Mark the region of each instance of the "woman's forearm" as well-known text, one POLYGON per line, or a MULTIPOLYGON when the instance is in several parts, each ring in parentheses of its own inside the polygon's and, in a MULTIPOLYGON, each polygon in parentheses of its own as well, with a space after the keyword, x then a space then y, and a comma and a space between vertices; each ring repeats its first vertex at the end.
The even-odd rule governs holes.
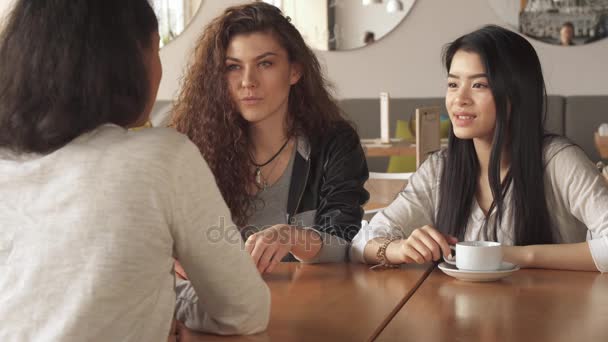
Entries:
POLYGON ((519 246, 509 246, 503 247, 505 261, 513 263, 525 268, 537 268, 587 271, 598 271, 593 259, 587 242, 580 243, 541 245, 519 246))
POLYGON ((385 238, 374 238, 376 239, 369 240, 367 244, 365 246, 364 253, 364 257, 365 263, 370 264, 377 264, 379 261, 377 257, 377 254, 379 249, 386 240, 385 238))
POLYGON ((301 228, 293 227, 293 232, 292 241, 293 245, 291 253, 300 260, 305 262, 306 261, 314 259, 320 252, 323 245, 323 241, 319 233, 311 229, 305 229, 301 228))
MULTIPOLYGON (((388 239, 386 238, 374 238, 367 243, 364 250, 364 258, 366 263, 371 264, 378 264, 380 261, 377 254, 380 248, 388 239)), ((391 242, 387 247, 385 254, 387 262, 391 264, 397 264, 402 262, 399 252, 399 247, 397 243, 391 242)))

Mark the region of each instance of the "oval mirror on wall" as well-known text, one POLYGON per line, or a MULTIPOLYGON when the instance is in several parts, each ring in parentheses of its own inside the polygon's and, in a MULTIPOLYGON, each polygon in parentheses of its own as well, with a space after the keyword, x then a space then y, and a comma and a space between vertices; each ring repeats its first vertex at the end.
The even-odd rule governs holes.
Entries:
POLYGON ((501 19, 526 36, 551 44, 566 46, 582 45, 600 40, 608 36, 608 0, 489 0, 490 4, 501 19))
POLYGON ((311 47, 318 50, 333 51, 348 50, 363 47, 379 40, 395 29, 406 16, 412 7, 415 0, 262 0, 280 8, 286 16, 290 17, 292 22, 298 29, 304 38, 311 47))
POLYGON ((159 22, 160 47, 164 46, 181 34, 192 20, 201 6, 203 0, 150 0, 150 3, 154 9, 159 22))

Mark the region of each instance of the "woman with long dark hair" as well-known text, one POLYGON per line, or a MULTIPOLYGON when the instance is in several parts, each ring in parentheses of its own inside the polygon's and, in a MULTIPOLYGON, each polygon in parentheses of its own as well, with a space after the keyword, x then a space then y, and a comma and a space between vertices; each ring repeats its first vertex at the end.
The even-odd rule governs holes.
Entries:
POLYGON ((464 240, 489 240, 502 242, 505 260, 526 267, 608 271, 608 189, 597 169, 580 148, 561 137, 546 134, 543 127, 546 104, 546 94, 540 62, 532 46, 518 34, 497 26, 488 26, 458 38, 446 47, 444 56, 447 78, 446 106, 453 126, 447 148, 431 156, 412 177, 406 187, 392 204, 372 219, 369 227, 363 228, 353 242, 351 257, 356 261, 386 265, 429 262, 451 254, 449 244, 464 240))
MULTIPOLYGON (((166 341, 175 311, 175 292, 174 257, 178 257, 189 274, 194 288, 205 295, 198 303, 182 303, 179 309, 196 313, 197 325, 190 324, 189 328, 222 334, 256 333, 266 328, 269 316, 270 294, 239 239, 213 239, 217 215, 230 215, 212 175, 197 149, 187 138, 171 129, 127 130, 147 121, 156 96, 161 76, 157 19, 147 0, 18 0, 0 36, 0 271, 0 341, 166 341)), ((225 236, 238 233, 227 218, 225 236)))
POLYGON ((343 118, 339 109, 329 92, 318 61, 297 30, 277 7, 260 2, 228 8, 206 28, 197 45, 194 57, 175 108, 173 125, 196 144, 211 168, 221 192, 229 207, 234 221, 240 228, 249 251, 261 272, 270 272, 278 262, 295 258, 305 262, 345 261, 349 243, 360 227, 363 211, 361 207, 369 197, 363 186, 368 176, 366 161, 357 132, 343 118))

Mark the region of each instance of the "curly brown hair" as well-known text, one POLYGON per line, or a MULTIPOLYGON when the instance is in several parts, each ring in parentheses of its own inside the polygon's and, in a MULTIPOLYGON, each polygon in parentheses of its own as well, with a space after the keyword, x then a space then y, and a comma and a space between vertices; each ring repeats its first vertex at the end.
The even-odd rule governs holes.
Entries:
POLYGON ((311 138, 321 136, 338 123, 346 121, 330 92, 331 87, 324 77, 318 60, 313 52, 306 44, 298 31, 277 7, 261 2, 231 7, 208 25, 199 39, 194 52, 194 58, 184 79, 182 90, 174 108, 172 126, 189 137, 198 147, 213 173, 219 188, 231 212, 233 221, 240 227, 244 226, 254 207, 253 197, 246 190, 254 181, 249 158, 250 143, 247 121, 242 117, 230 96, 225 69, 226 50, 232 38, 237 35, 258 32, 271 33, 286 51, 290 62, 301 65, 302 77, 291 88, 288 101, 289 125, 288 136, 301 135, 311 138))

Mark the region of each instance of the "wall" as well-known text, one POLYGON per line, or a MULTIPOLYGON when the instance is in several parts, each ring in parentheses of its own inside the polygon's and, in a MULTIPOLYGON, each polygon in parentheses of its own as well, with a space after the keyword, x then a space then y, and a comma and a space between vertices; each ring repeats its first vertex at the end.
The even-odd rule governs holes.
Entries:
POLYGON ((0 26, 1 26, 5 23, 4 18, 8 13, 13 4, 14 0, 0 0, 0 26))
POLYGON ((307 0, 304 2, 300 0, 283 0, 282 8, 284 13, 290 17, 293 24, 299 28, 300 33, 310 46, 322 50, 328 50, 328 43, 329 33, 327 29, 328 25, 328 7, 327 0, 307 0))
POLYGON ((501 13, 500 18, 502 18, 504 22, 513 27, 519 27, 519 13, 522 6, 521 2, 518 0, 488 0, 490 7, 494 9, 497 13, 501 13))
MULTIPOLYGON (((396 29, 373 45, 360 49, 341 52, 317 52, 318 56, 327 71, 328 78, 335 83, 338 98, 352 98, 357 97, 374 98, 382 91, 389 91, 392 97, 428 97, 443 96, 445 88, 445 75, 440 60, 440 53, 444 44, 463 34, 489 23, 504 24, 494 12, 486 0, 417 0, 407 17, 396 29)), ((563 95, 608 95, 608 38, 598 42, 574 48, 561 47, 532 41, 540 57, 544 70, 549 93, 563 95)), ((164 70, 164 76, 159 93, 159 99, 166 100, 174 98, 191 48, 204 26, 229 5, 243 3, 238 0, 204 0, 202 7, 192 24, 179 38, 161 50, 161 54, 164 70)))

